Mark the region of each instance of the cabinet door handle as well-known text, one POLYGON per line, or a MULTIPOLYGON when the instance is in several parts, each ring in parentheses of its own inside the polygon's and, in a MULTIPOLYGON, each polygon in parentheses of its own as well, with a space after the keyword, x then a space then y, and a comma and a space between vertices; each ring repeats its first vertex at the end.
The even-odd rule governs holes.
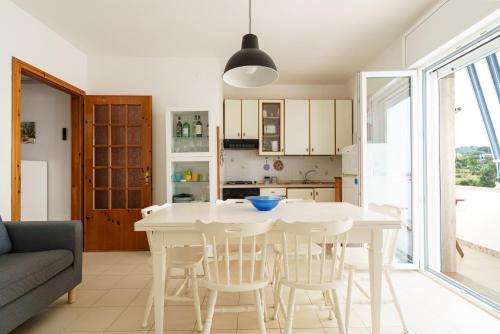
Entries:
POLYGON ((308 150, 310 149, 306 148, 306 152, 310 151, 308 150))
POLYGON ((239 133, 238 131, 237 136, 240 136, 240 132, 239 133))
POLYGON ((246 136, 245 132, 243 132, 242 135, 244 138, 246 136))
POLYGON ((311 198, 313 196, 313 192, 311 192, 310 194, 311 198))
POLYGON ((311 148, 311 151, 314 152, 314 148, 311 148))
POLYGON ((316 191, 316 195, 319 195, 318 191, 317 193, 316 191))

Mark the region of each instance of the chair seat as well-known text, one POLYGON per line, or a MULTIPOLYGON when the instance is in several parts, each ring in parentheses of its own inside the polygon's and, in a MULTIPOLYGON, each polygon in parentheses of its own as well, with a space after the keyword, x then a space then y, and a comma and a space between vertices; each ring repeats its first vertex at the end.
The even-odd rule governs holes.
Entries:
MULTIPOLYGON (((348 247, 346 250, 345 259, 344 265, 347 270, 368 271, 369 269, 369 253, 367 248, 361 247, 351 247, 353 248, 348 247)), ((393 266, 389 264, 385 261, 387 260, 383 259, 383 269, 391 268, 393 266)))
MULTIPOLYGON (((188 268, 193 267, 198 265, 202 262, 203 258, 203 248, 200 246, 192 246, 188 247, 173 247, 168 249, 169 254, 167 264, 168 267, 175 268, 188 268)), ((148 262, 151 266, 153 263, 152 256, 148 260, 148 262)))
MULTIPOLYGON (((314 256, 321 255, 322 251, 322 247, 316 244, 312 244, 311 251, 312 255, 314 256)), ((299 247, 299 255, 303 256, 307 256, 308 254, 308 248, 306 244, 300 244, 299 247)), ((273 248, 275 254, 281 254, 282 252, 282 248, 281 244, 275 244, 273 248)), ((292 246, 291 250, 290 248, 288 254, 290 256, 294 256, 295 252, 295 250, 292 246)))

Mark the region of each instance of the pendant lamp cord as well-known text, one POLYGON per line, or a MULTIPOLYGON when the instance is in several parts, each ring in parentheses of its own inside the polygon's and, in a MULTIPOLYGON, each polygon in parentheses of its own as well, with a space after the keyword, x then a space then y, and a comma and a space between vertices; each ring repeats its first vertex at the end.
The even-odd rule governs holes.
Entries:
POLYGON ((251 35, 252 16, 251 18, 251 0, 249 0, 249 32, 251 35))

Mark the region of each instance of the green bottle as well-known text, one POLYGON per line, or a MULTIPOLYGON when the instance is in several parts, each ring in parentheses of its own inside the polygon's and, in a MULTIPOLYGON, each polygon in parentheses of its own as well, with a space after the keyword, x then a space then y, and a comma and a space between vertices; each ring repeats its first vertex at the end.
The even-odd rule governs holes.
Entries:
POLYGON ((186 120, 183 124, 182 129, 182 137, 186 138, 190 137, 190 126, 188 122, 186 120))
POLYGON ((179 115, 178 120, 178 121, 176 125, 176 137, 182 137, 182 125, 181 118, 179 115))

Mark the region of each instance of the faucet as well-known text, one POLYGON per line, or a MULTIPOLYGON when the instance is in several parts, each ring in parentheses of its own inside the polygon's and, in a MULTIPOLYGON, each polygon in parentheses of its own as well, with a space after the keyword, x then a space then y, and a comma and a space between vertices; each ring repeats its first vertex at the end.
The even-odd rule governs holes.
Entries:
POLYGON ((309 170, 304 173, 304 176, 303 183, 307 183, 309 182, 308 177, 309 174, 313 172, 316 172, 316 170, 314 169, 310 170, 309 170))

